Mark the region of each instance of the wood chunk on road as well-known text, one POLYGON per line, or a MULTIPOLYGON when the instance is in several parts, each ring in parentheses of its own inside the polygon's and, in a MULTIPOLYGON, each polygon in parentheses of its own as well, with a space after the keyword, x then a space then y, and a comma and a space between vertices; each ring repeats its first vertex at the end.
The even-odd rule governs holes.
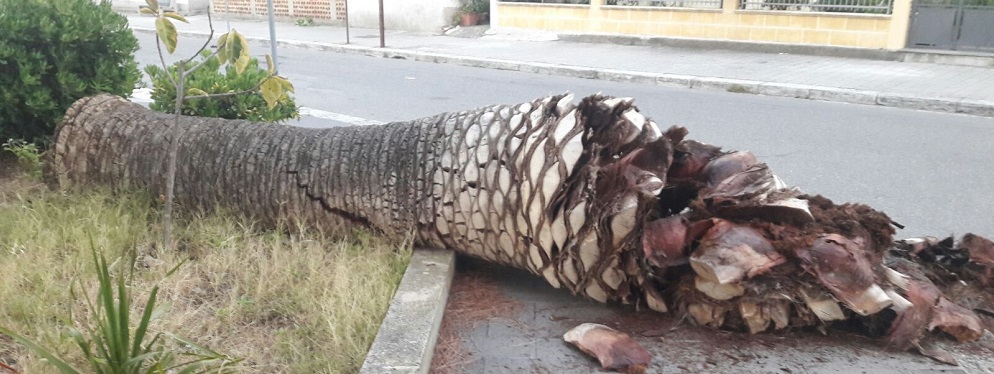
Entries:
POLYGON ((590 323, 584 323, 572 329, 562 336, 565 341, 578 347, 581 351, 598 359, 601 365, 605 369, 632 374, 644 374, 652 356, 639 344, 626 334, 600 324, 590 323))

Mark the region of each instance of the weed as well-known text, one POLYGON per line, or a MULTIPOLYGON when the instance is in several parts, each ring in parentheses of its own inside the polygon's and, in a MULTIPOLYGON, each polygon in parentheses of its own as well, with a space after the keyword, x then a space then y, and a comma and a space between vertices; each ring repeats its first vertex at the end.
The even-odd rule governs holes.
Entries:
POLYGON ((726 90, 727 92, 736 93, 748 93, 750 92, 748 88, 740 84, 731 84, 726 90))
MULTIPOLYGON (((320 232, 258 228, 253 221, 229 213, 189 213, 177 216, 176 239, 180 250, 165 251, 159 247, 159 204, 148 194, 120 191, 94 190, 75 192, 56 192, 15 184, 0 204, 0 275, 0 324, 61 355, 62 360, 76 369, 90 366, 67 328, 83 321, 97 321, 93 314, 75 313, 71 320, 66 318, 73 311, 90 310, 82 297, 67 297, 66 286, 79 279, 99 279, 90 250, 90 234, 100 256, 130 259, 110 264, 111 276, 130 268, 135 273, 126 287, 133 300, 149 300, 155 291, 155 309, 147 331, 167 331, 244 360, 230 367, 240 372, 291 373, 356 373, 361 366, 411 254, 406 244, 386 242, 364 231, 335 238, 320 232), (171 268, 170 264, 186 263, 167 278, 161 276, 171 268)), ((47 372, 42 356, 0 335, 0 361, 24 373, 47 372)), ((133 320, 140 321, 145 309, 143 303, 128 304, 133 320)), ((192 350, 192 346, 164 336, 168 349, 192 350)))
POLYGON ((42 164, 41 160, 43 153, 36 144, 27 142, 19 139, 9 139, 6 143, 2 144, 2 150, 10 152, 16 156, 18 163, 24 171, 32 177, 37 178, 41 178, 42 174, 42 164))
MULTIPOLYGON (((81 282, 82 295, 77 295, 76 289, 70 292, 74 299, 84 298, 89 313, 95 321, 81 330, 75 327, 68 327, 68 334, 78 347, 93 373, 122 374, 152 373, 156 374, 205 372, 222 373, 231 372, 231 365, 240 361, 216 352, 175 335, 159 333, 149 338, 149 327, 152 321, 159 286, 154 286, 143 308, 137 326, 131 326, 131 297, 128 292, 123 269, 116 282, 112 279, 111 269, 103 255, 98 255, 91 236, 91 251, 99 283, 96 302, 92 301, 81 282), (166 348, 166 337, 183 346, 182 353, 166 348), (187 361, 179 362, 178 356, 188 357, 187 361)), ((0 326, 0 333, 10 336, 17 342, 32 350, 64 374, 77 374, 81 372, 52 350, 44 348, 31 340, 0 326)), ((168 272, 167 276, 176 270, 178 266, 168 272)), ((74 320, 71 312, 68 320, 74 320)))

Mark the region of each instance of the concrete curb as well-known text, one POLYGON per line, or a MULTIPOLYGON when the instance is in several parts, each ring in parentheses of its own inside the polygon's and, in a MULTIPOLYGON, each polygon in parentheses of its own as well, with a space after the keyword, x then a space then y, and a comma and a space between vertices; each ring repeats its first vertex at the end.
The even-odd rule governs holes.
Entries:
POLYGON ((428 373, 455 268, 455 252, 450 250, 414 249, 412 257, 380 328, 360 370, 360 374, 405 373, 428 373))
MULTIPOLYGON (((301 48, 374 57, 404 59, 422 62, 443 63, 474 67, 589 79, 649 84, 671 87, 718 90, 732 92, 846 103, 964 114, 988 117, 994 117, 994 101, 939 97, 923 97, 877 91, 869 91, 844 88, 699 76, 633 71, 533 62, 529 62, 414 51, 404 49, 371 47, 291 40, 277 40, 279 46, 301 48)), ((135 32, 154 33, 154 29, 133 27, 135 32)), ((249 40, 268 44, 269 40, 265 38, 245 37, 249 40)), ((204 32, 180 32, 181 35, 206 36, 204 32)))
POLYGON ((691 49, 716 49, 736 51, 799 54, 809 55, 896 61, 902 58, 902 53, 878 49, 784 43, 731 40, 721 40, 660 36, 643 36, 616 34, 585 33, 581 34, 566 33, 557 34, 559 40, 586 43, 599 43, 644 46, 660 46, 691 49))

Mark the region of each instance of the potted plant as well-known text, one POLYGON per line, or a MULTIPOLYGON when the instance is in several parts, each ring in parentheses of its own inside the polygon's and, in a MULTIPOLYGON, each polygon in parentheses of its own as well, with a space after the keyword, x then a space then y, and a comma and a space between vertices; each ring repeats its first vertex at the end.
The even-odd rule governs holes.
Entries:
POLYGON ((471 26, 479 24, 480 19, 489 11, 489 0, 463 0, 462 7, 460 14, 460 26, 471 26))

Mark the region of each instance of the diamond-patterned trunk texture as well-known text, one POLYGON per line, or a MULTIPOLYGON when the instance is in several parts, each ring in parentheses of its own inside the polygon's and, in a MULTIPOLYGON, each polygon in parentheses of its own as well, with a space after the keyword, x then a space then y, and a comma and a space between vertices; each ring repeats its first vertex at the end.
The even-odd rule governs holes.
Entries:
MULTIPOLYGON (((390 238, 414 237, 417 245, 448 248, 532 272, 554 286, 601 301, 631 303, 659 311, 676 309, 700 324, 755 332, 824 323, 870 315, 884 316, 865 323, 891 324, 890 343, 901 348, 917 344, 925 332, 936 327, 966 341, 978 338, 979 321, 972 311, 952 303, 942 292, 969 295, 969 308, 990 307, 991 292, 975 285, 990 283, 994 243, 973 235, 959 243, 928 238, 892 243, 893 228, 889 217, 862 204, 839 204, 789 188, 750 152, 730 152, 685 138, 687 130, 678 126, 663 131, 637 111, 630 99, 592 95, 575 104, 573 95, 558 95, 516 105, 500 105, 377 126, 310 129, 218 119, 183 117, 176 181, 176 202, 188 206, 232 208, 271 223, 284 219, 322 226, 365 225, 390 238), (953 269, 972 284, 931 282, 934 268, 953 269)), ((56 134, 48 174, 62 188, 85 184, 139 187, 162 193, 173 116, 153 112, 116 97, 103 95, 80 100, 69 109, 56 134)))

